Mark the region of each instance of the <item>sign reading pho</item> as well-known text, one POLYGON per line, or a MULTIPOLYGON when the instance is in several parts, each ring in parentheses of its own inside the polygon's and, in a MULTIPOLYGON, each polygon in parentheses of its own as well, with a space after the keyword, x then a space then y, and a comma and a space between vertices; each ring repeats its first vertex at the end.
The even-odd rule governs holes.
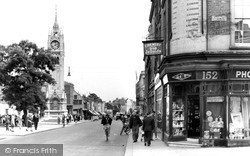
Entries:
POLYGON ((162 55, 163 53, 162 54, 163 48, 163 40, 150 40, 148 41, 143 41, 144 51, 144 55, 162 55))

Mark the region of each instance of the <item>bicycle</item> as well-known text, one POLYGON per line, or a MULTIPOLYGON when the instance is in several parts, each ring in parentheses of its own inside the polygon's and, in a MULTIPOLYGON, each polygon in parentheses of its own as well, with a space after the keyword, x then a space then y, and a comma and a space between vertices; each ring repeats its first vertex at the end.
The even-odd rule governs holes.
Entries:
POLYGON ((128 135, 130 131, 129 126, 126 122, 125 125, 124 131, 126 135, 128 135))
POLYGON ((106 124, 105 126, 104 124, 104 129, 106 137, 106 141, 108 141, 109 133, 110 129, 110 125, 106 124))

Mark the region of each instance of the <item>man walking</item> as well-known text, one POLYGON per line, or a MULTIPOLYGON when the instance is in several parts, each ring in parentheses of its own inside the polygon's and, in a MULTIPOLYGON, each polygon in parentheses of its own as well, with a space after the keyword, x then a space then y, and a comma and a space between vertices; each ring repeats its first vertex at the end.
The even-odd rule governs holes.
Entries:
POLYGON ((6 127, 6 131, 9 131, 9 126, 11 122, 10 119, 11 121, 9 114, 8 116, 8 112, 5 116, 5 121, 6 127))
POLYGON ((146 145, 150 146, 151 144, 151 138, 152 132, 155 127, 154 118, 153 120, 152 114, 148 113, 147 117, 143 119, 143 122, 142 129, 144 132, 144 143, 145 147, 146 145))
POLYGON ((36 130, 37 130, 39 119, 39 117, 37 113, 35 113, 33 117, 33 121, 35 129, 36 130))
MULTIPOLYGON (((151 141, 153 141, 153 134, 155 134, 155 139, 157 139, 157 130, 156 126, 155 127, 152 131, 151 136, 151 141)), ((155 111, 152 111, 151 117, 153 118, 155 125, 156 125, 156 122, 155 111)))
POLYGON ((132 116, 131 116, 129 125, 130 129, 132 129, 133 142, 135 142, 133 143, 137 142, 139 131, 139 127, 142 126, 142 122, 139 117, 139 112, 136 110, 134 110, 132 116))

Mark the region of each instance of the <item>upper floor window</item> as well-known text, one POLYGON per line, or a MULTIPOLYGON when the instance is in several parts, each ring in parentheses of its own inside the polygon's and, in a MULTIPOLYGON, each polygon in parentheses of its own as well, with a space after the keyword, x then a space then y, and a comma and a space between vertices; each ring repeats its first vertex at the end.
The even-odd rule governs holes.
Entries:
POLYGON ((77 95, 74 95, 74 99, 77 99, 77 95))
POLYGON ((235 7, 235 35, 235 45, 250 45, 250 0, 235 0, 234 9, 235 7))

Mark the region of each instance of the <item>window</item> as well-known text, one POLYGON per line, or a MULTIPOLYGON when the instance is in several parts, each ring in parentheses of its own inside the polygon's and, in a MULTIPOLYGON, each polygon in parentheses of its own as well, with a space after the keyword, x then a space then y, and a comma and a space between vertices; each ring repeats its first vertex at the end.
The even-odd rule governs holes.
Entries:
POLYGON ((74 99, 77 99, 77 95, 74 95, 74 99))
POLYGON ((250 1, 248 0, 235 0, 234 8, 235 10, 235 33, 234 31, 235 39, 235 45, 250 45, 250 1))
POLYGON ((250 97, 230 97, 230 103, 229 129, 229 138, 232 139, 249 139, 250 137, 250 97))

